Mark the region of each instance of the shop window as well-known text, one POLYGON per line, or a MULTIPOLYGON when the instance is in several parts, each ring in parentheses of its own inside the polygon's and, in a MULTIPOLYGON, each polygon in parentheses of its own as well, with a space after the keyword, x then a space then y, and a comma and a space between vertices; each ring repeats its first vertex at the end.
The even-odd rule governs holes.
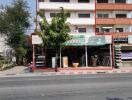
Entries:
POLYGON ((127 15, 125 14, 116 14, 116 18, 127 18, 127 15))
POLYGON ((126 3, 126 0, 115 0, 115 3, 126 3))
POLYGON ((97 0, 97 3, 108 3, 108 0, 97 0))
POLYGON ((90 18, 90 14, 89 13, 81 14, 83 13, 77 15, 79 16, 77 17, 82 18, 90 18))
POLYGON ((116 28, 116 32, 123 32, 123 28, 116 28))
POLYGON ((86 28, 78 28, 78 32, 81 33, 86 33, 86 28))
POLYGON ((69 2, 69 0, 50 0, 50 2, 69 2))
POLYGON ((79 3, 89 3, 91 1, 89 0, 78 0, 79 3))

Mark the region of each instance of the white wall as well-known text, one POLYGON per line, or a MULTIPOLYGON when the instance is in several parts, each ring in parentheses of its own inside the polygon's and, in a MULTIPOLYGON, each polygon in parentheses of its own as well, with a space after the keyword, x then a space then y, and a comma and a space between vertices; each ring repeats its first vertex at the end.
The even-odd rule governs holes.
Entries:
POLYGON ((1 53, 6 49, 10 47, 6 45, 5 37, 6 38, 5 36, 0 34, 0 53, 1 53))
POLYGON ((53 3, 45 2, 41 2, 39 3, 39 7, 40 9, 51 10, 59 10, 60 7, 62 7, 66 10, 75 10, 73 11, 82 10, 86 10, 84 11, 89 10, 95 10, 95 3, 62 3, 64 2, 59 3, 55 3, 51 2, 53 3))

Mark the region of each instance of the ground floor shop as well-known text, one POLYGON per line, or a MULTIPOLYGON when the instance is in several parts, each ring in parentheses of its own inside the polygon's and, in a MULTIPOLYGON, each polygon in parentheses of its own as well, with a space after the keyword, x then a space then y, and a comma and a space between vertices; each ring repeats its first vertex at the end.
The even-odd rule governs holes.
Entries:
POLYGON ((56 59, 56 54, 55 49, 43 49, 40 47, 36 46, 34 49, 35 61, 34 66, 37 68, 55 68, 56 65, 59 68, 83 68, 94 67, 92 68, 99 67, 105 67, 112 68, 113 60, 113 54, 111 38, 107 36, 91 36, 87 38, 84 37, 86 36, 77 36, 71 40, 67 41, 64 47, 65 48, 59 48, 58 50, 59 52, 57 58, 57 62, 56 59), (42 57, 42 55, 44 51, 44 55, 42 57))
POLYGON ((115 63, 116 67, 132 67, 132 45, 124 44, 115 44, 115 63))
MULTIPOLYGON (((105 45, 103 46, 86 46, 88 47, 82 46, 78 47, 74 46, 66 47, 65 48, 61 50, 61 55, 58 56, 57 65, 60 68, 62 68, 75 67, 74 64, 77 64, 76 68, 77 67, 102 67, 100 66, 105 67, 111 67, 112 65, 112 59, 110 47, 109 45, 105 45), (85 47, 86 49, 87 47, 87 53, 86 51, 85 47), (60 61, 61 58, 61 63, 60 61)), ((50 49, 48 49, 46 53, 46 58, 47 66, 51 67, 52 66, 53 68, 52 62, 53 64, 53 60, 55 56, 55 54, 54 50, 50 49)))

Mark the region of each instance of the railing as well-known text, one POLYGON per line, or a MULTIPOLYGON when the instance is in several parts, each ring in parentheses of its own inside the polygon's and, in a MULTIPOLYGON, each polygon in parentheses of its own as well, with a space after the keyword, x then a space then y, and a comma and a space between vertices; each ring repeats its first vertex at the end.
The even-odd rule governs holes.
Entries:
POLYGON ((128 38, 128 35, 132 35, 132 32, 111 32, 107 33, 109 32, 105 33, 102 33, 96 32, 96 34, 105 35, 110 34, 114 37, 112 38, 128 38))
POLYGON ((131 12, 132 8, 132 4, 128 4, 122 3, 124 4, 118 3, 119 4, 115 3, 97 3, 96 6, 96 10, 123 10, 127 11, 125 10, 129 11, 130 10, 131 12))
POLYGON ((91 11, 95 10, 95 4, 93 3, 65 3, 59 2, 61 3, 46 2, 41 2, 39 3, 39 7, 40 9, 53 10, 60 10, 60 7, 62 7, 66 10, 76 10, 74 11, 79 10, 93 10, 91 11))
POLYGON ((106 25, 131 25, 132 23, 132 18, 96 18, 96 24, 99 25, 101 24, 106 25))

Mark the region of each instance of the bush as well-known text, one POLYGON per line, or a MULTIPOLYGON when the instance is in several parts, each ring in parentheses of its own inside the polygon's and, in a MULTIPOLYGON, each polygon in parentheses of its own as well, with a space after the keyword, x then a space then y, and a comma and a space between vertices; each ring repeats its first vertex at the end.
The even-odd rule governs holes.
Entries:
POLYGON ((3 64, 3 65, 1 70, 5 70, 9 69, 13 67, 13 64, 3 64))
POLYGON ((13 66, 12 62, 11 64, 9 60, 5 59, 6 60, 0 60, 0 70, 5 70, 13 67, 13 66))
POLYGON ((0 60, 4 60, 4 56, 3 58, 0 54, 0 60))

